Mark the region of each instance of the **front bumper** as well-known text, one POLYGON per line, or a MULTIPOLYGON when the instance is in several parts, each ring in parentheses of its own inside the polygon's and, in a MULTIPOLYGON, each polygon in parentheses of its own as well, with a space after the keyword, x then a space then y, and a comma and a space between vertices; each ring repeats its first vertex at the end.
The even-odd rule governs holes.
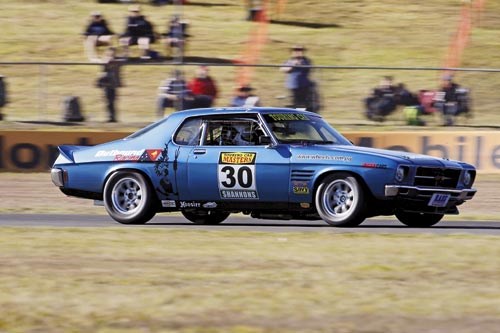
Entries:
POLYGON ((476 189, 451 189, 431 187, 424 187, 400 185, 385 185, 385 197, 388 199, 392 199, 397 202, 396 207, 408 211, 419 212, 440 213, 449 214, 458 213, 456 206, 457 206, 468 200, 472 199, 477 191, 476 189), (449 195, 449 199, 445 206, 441 207, 433 207, 428 204, 435 193, 449 195))
POLYGON ((394 197, 418 199, 419 198, 424 199, 430 199, 434 193, 450 194, 451 198, 455 200, 459 200, 464 201, 472 199, 477 191, 476 189, 447 189, 443 188, 421 187, 414 186, 396 185, 385 185, 385 197, 394 197))

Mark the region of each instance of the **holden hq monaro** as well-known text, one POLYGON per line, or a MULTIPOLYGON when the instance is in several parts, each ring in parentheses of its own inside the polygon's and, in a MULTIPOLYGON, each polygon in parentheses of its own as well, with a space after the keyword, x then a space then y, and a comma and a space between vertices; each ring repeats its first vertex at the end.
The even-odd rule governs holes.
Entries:
POLYGON ((222 222, 232 213, 242 213, 258 219, 274 219, 323 220, 333 226, 357 226, 366 218, 381 215, 395 215, 398 220, 410 227, 429 227, 440 221, 445 214, 458 214, 458 206, 471 199, 477 191, 472 187, 476 174, 475 168, 467 163, 405 152, 376 149, 355 146, 335 130, 317 114, 293 109, 275 108, 211 108, 177 112, 120 140, 93 146, 77 146, 63 145, 51 171, 52 182, 66 195, 90 199, 102 204, 113 219, 123 224, 144 224, 160 212, 181 212, 186 219, 199 224, 217 224, 222 222))

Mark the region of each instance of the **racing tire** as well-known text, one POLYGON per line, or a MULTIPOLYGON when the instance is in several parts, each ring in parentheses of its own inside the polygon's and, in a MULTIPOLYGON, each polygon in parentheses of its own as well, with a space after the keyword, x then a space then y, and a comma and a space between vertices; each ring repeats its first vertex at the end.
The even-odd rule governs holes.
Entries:
POLYGON ((430 227, 436 224, 443 218, 444 214, 440 214, 420 213, 410 212, 398 211, 394 214, 398 220, 409 227, 420 228, 425 228, 430 227))
POLYGON ((315 203, 317 211, 321 218, 327 223, 333 226, 340 227, 353 227, 357 226, 363 222, 365 218, 364 211, 365 206, 364 197, 365 197, 363 188, 354 176, 347 173, 337 173, 328 176, 320 183, 317 189, 315 197, 315 203))
POLYGON ((144 224, 153 218, 157 211, 157 200, 150 184, 142 174, 129 171, 120 171, 113 174, 106 183, 104 189, 104 203, 106 210, 111 217, 116 221, 123 224, 144 224))
POLYGON ((215 225, 219 224, 225 220, 226 220, 230 213, 222 211, 218 211, 208 210, 209 211, 201 210, 183 210, 182 213, 185 218, 190 221, 196 224, 205 225, 215 225))

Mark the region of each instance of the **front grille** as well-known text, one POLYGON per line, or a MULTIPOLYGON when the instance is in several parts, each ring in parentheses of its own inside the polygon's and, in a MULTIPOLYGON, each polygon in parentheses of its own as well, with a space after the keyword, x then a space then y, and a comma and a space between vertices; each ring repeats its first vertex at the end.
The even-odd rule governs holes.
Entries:
POLYGON ((449 169, 426 167, 418 167, 416 171, 414 186, 427 186, 431 187, 452 188, 456 188, 461 174, 461 170, 457 169, 449 169))

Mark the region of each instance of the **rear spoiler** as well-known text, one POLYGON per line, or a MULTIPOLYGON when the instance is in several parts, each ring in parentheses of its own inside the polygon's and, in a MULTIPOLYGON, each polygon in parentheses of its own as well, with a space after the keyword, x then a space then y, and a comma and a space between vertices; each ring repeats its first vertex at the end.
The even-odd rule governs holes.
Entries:
POLYGON ((87 146, 65 145, 60 145, 62 146, 58 146, 61 156, 62 155, 69 160, 74 163, 75 162, 73 154, 75 153, 73 152, 89 147, 87 146))

